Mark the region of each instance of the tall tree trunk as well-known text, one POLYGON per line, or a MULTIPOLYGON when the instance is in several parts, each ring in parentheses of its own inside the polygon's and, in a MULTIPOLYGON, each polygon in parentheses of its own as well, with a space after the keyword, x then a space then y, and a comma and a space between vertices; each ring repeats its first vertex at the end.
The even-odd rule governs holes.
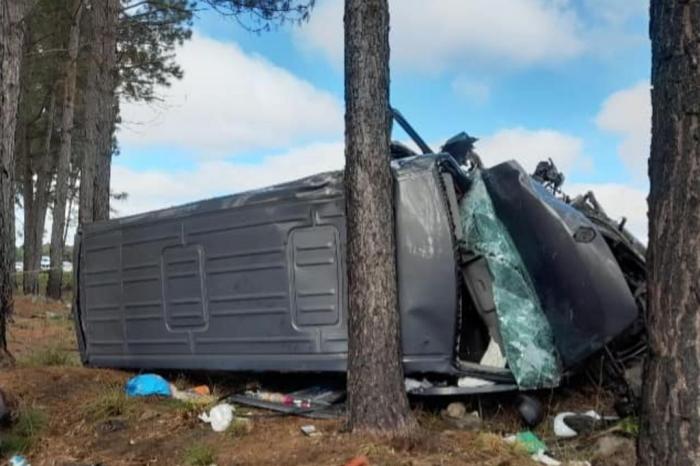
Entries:
POLYGON ((29 169, 25 174, 24 205, 24 249, 23 293, 35 295, 39 293, 38 279, 43 242, 44 223, 47 209, 50 179, 51 161, 51 139, 53 132, 53 121, 55 114, 55 93, 52 89, 46 114, 46 125, 43 143, 38 163, 35 164, 32 158, 32 164, 27 166, 24 170, 29 169), (36 172, 36 182, 33 181, 33 177, 36 172))
POLYGON ((347 384, 348 391, 349 427, 354 430, 405 435, 417 425, 411 414, 404 387, 401 351, 396 278, 393 203, 393 183, 390 168, 389 48, 389 13, 387 0, 345 0, 345 48, 346 152, 345 181, 348 226, 347 263, 348 274, 349 344, 347 384))
POLYGON ((89 30, 88 35, 91 39, 91 47, 86 86, 85 106, 86 140, 81 166, 81 174, 79 220, 80 224, 109 219, 110 180, 112 149, 112 139, 114 134, 116 117, 117 53, 116 43, 119 9, 120 5, 118 0, 105 0, 94 7, 86 19, 86 25, 89 30))
POLYGON ((35 188, 33 212, 30 221, 31 235, 33 235, 30 250, 25 247, 24 254, 29 254, 30 262, 30 269, 25 268, 24 279, 27 284, 26 292, 34 295, 39 294, 39 284, 38 277, 41 265, 45 222, 48 206, 48 202, 53 169, 52 144, 52 138, 54 130, 54 121, 56 110, 56 90, 54 87, 51 92, 46 118, 47 118, 43 144, 41 161, 38 166, 35 188))
MULTIPOLYGON (((31 219, 34 214, 34 175, 33 164, 31 159, 30 138, 27 124, 18 113, 18 118, 16 134, 16 145, 15 145, 17 157, 16 164, 18 165, 21 158, 23 166, 23 175, 21 181, 22 187, 23 209, 23 271, 21 275, 23 293, 28 294, 27 272, 31 269, 31 258, 28 251, 32 249, 32 244, 33 236, 32 232, 31 219)), ((23 91, 21 91, 20 100, 23 99, 23 91)), ((20 167, 16 167, 17 172, 20 167)))
POLYGON ((64 82, 63 107, 61 121, 61 139, 57 165, 55 195, 50 250, 50 265, 49 278, 47 286, 47 296, 60 300, 62 287, 63 238, 66 219, 66 207, 68 191, 68 178, 70 174, 70 161, 71 157, 77 68, 77 59, 80 35, 80 19, 83 8, 83 0, 74 0, 71 10, 73 17, 70 30, 67 50, 68 54, 64 82))
POLYGON ((27 6, 24 0, 0 0, 0 363, 12 359, 7 351, 6 328, 7 317, 13 311, 13 277, 15 257, 14 167, 16 118, 18 110, 20 65, 23 45, 23 33, 21 23, 27 6))
POLYGON ((649 230, 648 268, 649 272, 648 305, 648 329, 650 337, 650 349, 644 381, 641 431, 639 439, 639 465, 700 465, 700 283, 700 122, 700 0, 652 0, 650 31, 652 46, 652 135, 650 163, 649 230))

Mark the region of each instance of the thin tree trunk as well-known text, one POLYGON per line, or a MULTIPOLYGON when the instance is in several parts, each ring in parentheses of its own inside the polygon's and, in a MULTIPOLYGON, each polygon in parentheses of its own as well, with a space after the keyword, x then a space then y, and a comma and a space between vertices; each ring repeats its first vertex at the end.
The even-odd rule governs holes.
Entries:
POLYGON ((53 211, 53 216, 50 251, 50 265, 49 278, 47 286, 47 296, 54 299, 60 299, 62 286, 63 236, 66 219, 66 208, 71 155, 77 68, 77 58, 79 46, 80 30, 80 19, 83 7, 81 0, 75 0, 72 7, 73 20, 70 30, 68 44, 68 57, 64 81, 63 108, 61 122, 61 140, 57 164, 55 196, 53 211))
POLYGON ((345 0, 345 45, 346 155, 345 180, 348 224, 347 265, 348 272, 349 344, 347 383, 348 392, 349 424, 350 429, 379 433, 406 434, 413 430, 416 424, 411 414, 404 387, 401 353, 396 277, 393 204, 393 184, 390 167, 389 48, 389 16, 387 0, 345 0))
POLYGON ((39 294, 39 284, 38 277, 41 265, 41 259, 43 247, 44 229, 48 206, 48 202, 53 169, 52 145, 52 138, 54 130, 54 121, 56 110, 56 91, 54 87, 51 92, 47 114, 47 119, 42 152, 42 159, 37 172, 37 179, 35 187, 35 191, 33 215, 31 219, 32 248, 29 252, 25 247, 25 254, 30 253, 30 269, 25 269, 24 278, 30 283, 28 292, 34 295, 39 294))
POLYGON ((13 277, 15 257, 15 244, 14 179, 15 133, 18 108, 20 66, 23 42, 23 34, 21 22, 27 6, 23 0, 0 0, 0 364, 12 360, 7 350, 6 329, 7 318, 13 311, 13 277))
POLYGON ((52 89, 46 114, 46 125, 43 144, 39 163, 37 164, 37 169, 26 173, 25 178, 32 176, 36 170, 36 182, 27 183, 25 179, 25 213, 24 256, 23 293, 35 295, 39 293, 38 277, 42 252, 45 217, 47 211, 51 166, 51 140, 53 132, 53 122, 55 114, 55 91, 52 89), (31 209, 26 207, 31 202, 31 209))
MULTIPOLYGON (((34 171, 32 165, 30 143, 27 124, 22 119, 20 115, 18 115, 17 129, 16 134, 16 153, 18 157, 22 159, 23 169, 24 173, 22 177, 23 216, 24 220, 23 225, 23 271, 21 275, 22 283, 22 289, 24 294, 29 294, 28 290, 27 273, 30 269, 31 265, 31 257, 29 252, 33 247, 33 238, 31 220, 34 213, 34 171)), ((19 165, 19 159, 15 161, 19 165)), ((24 97, 20 96, 20 100, 24 97)))
POLYGON ((650 31, 652 46, 652 135, 650 163, 649 228, 648 268, 649 272, 648 305, 648 329, 650 337, 650 349, 644 381, 641 429, 638 446, 640 465, 700 465, 700 182, 700 70, 700 0, 652 0, 650 31))

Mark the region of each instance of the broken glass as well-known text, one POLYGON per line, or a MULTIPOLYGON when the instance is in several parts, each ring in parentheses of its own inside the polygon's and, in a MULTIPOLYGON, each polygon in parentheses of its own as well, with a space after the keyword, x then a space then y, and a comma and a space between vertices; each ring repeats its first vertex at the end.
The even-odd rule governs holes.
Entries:
POLYGON ((521 258, 507 230, 497 217, 480 172, 473 172, 472 186, 460 203, 461 222, 467 247, 485 258, 492 277, 492 287, 502 348, 512 372, 520 388, 525 389, 558 386, 560 377, 560 367, 553 340, 552 331, 521 258))

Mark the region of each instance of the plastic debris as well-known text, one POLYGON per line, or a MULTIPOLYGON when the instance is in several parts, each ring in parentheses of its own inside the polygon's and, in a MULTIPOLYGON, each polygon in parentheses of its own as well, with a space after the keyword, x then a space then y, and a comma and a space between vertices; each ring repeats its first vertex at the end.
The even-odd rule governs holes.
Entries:
POLYGON ((312 437, 320 436, 321 432, 317 431, 316 427, 313 425, 305 425, 300 428, 303 433, 307 436, 312 437))
POLYGON ((131 378, 127 382, 125 388, 126 394, 131 397, 148 396, 155 396, 153 395, 169 397, 172 395, 170 385, 164 378, 156 374, 142 374, 131 378))
POLYGON ((550 466, 560 466, 562 463, 546 454, 547 450, 546 444, 536 436, 537 435, 530 431, 522 431, 515 435, 508 436, 504 439, 507 443, 520 444, 534 461, 550 466))
POLYGON ((171 383, 170 387, 173 399, 174 398, 181 401, 200 404, 209 404, 217 400, 212 396, 208 386, 204 385, 185 390, 180 390, 171 383))
POLYGON ((609 423, 620 419, 616 416, 602 416, 592 409, 583 413, 563 412, 556 415, 553 422, 553 429, 556 436, 563 438, 571 438, 583 433, 592 431, 609 423))
POLYGON ((547 466, 559 466, 563 463, 555 459, 540 451, 531 455, 531 459, 547 466))
POLYGON ((9 461, 9 466, 31 466, 27 458, 21 455, 17 454, 13 456, 12 456, 9 461))
POLYGON ((509 443, 516 443, 521 445, 525 449, 528 454, 535 454, 539 452, 546 452, 548 447, 541 441, 537 435, 530 431, 523 431, 513 435, 509 436, 505 438, 505 441, 509 443))
POLYGON ((420 381, 416 379, 406 377, 404 382, 405 384, 405 390, 408 392, 416 391, 424 389, 430 388, 434 385, 426 379, 420 381))
POLYGON ((370 466, 369 460, 364 456, 358 456, 349 460, 345 465, 346 466, 370 466))
POLYGON ((494 382, 474 377, 466 376, 459 378, 457 382, 457 387, 474 387, 491 386, 495 384, 494 382))
POLYGON ((208 414, 206 412, 199 415, 199 419, 206 423, 210 424, 212 428, 215 432, 222 432, 228 429, 232 422, 234 417, 234 407, 227 403, 222 403, 212 407, 208 414))
POLYGON ((564 417, 575 414, 572 412, 563 412, 556 415, 553 422, 553 428, 554 432, 557 437, 568 438, 574 437, 578 435, 576 431, 570 428, 564 421, 564 417))

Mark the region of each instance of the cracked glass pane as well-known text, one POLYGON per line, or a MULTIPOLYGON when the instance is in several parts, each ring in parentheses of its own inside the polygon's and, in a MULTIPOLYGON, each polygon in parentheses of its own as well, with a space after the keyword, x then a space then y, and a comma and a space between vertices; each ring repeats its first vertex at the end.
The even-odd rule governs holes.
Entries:
POLYGON ((485 257, 492 277, 492 285, 502 349, 511 370, 520 388, 526 389, 558 386, 560 377, 560 368, 553 340, 552 331, 521 258, 507 230, 497 217, 480 172, 476 171, 473 176, 473 182, 468 194, 460 201, 460 210, 464 239, 468 248, 485 257))

